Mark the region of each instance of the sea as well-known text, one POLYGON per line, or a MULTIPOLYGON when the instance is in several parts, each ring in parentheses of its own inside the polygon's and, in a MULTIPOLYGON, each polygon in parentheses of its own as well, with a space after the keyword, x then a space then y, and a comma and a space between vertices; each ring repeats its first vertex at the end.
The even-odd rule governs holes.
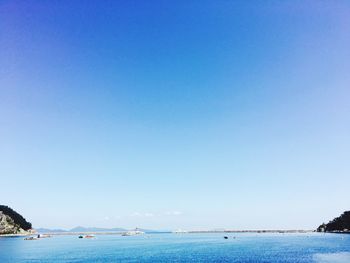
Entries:
POLYGON ((134 236, 106 235, 98 235, 91 239, 79 239, 77 235, 61 235, 35 240, 26 240, 22 237, 0 237, 0 263, 13 262, 245 262, 249 263, 268 262, 275 263, 279 262, 300 263, 318 262, 323 263, 350 263, 350 234, 296 233, 291 234, 275 233, 185 233, 181 234, 167 233, 156 233, 134 236))

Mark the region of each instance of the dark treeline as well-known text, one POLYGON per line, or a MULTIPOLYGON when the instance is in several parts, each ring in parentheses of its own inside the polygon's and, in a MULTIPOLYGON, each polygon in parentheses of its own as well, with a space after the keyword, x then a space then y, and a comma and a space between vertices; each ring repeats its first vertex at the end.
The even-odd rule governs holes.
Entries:
POLYGON ((22 229, 27 230, 31 229, 32 228, 32 224, 26 221, 26 219, 15 211, 9 207, 8 206, 0 205, 0 211, 4 212, 2 213, 6 215, 7 215, 13 219, 15 224, 16 224, 22 228, 22 229))
POLYGON ((347 230, 345 231, 350 231, 350 211, 346 211, 340 216, 334 219, 327 224, 322 224, 322 225, 318 227, 317 231, 321 232, 326 231, 324 232, 338 231, 342 231, 347 230))

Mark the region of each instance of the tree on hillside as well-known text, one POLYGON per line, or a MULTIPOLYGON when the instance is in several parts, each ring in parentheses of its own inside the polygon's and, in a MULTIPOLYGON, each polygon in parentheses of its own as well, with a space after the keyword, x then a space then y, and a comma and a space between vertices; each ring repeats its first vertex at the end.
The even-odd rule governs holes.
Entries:
POLYGON ((0 211, 4 212, 2 213, 12 218, 15 224, 16 224, 24 230, 28 230, 32 228, 32 224, 26 221, 26 219, 21 215, 9 207, 4 205, 0 205, 0 211))
POLYGON ((337 217, 332 220, 327 224, 323 224, 318 227, 317 231, 321 232, 326 231, 324 232, 339 231, 350 231, 350 211, 345 211, 341 216, 337 217))

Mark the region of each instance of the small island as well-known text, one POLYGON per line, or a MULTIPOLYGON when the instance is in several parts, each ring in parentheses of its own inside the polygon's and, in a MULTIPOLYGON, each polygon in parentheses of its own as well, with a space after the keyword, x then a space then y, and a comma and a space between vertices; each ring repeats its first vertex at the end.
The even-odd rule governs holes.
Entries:
POLYGON ((338 217, 335 218, 328 223, 326 224, 324 223, 317 228, 317 232, 323 232, 342 233, 350 233, 350 211, 345 211, 343 214, 338 217))
POLYGON ((21 215, 9 207, 4 205, 0 205, 0 235, 22 235, 31 234, 32 226, 33 225, 29 222, 21 215))

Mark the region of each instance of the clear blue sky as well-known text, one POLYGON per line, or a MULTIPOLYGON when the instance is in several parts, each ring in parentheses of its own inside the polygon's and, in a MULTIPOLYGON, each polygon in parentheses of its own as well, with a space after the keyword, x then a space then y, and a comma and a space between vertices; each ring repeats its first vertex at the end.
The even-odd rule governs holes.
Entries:
POLYGON ((0 1, 0 176, 1 180, 0 201, 20 212, 37 227, 63 227, 84 226, 204 229, 219 228, 249 229, 270 228, 313 228, 349 208, 350 190, 350 5, 347 1, 197 1, 0 1))

